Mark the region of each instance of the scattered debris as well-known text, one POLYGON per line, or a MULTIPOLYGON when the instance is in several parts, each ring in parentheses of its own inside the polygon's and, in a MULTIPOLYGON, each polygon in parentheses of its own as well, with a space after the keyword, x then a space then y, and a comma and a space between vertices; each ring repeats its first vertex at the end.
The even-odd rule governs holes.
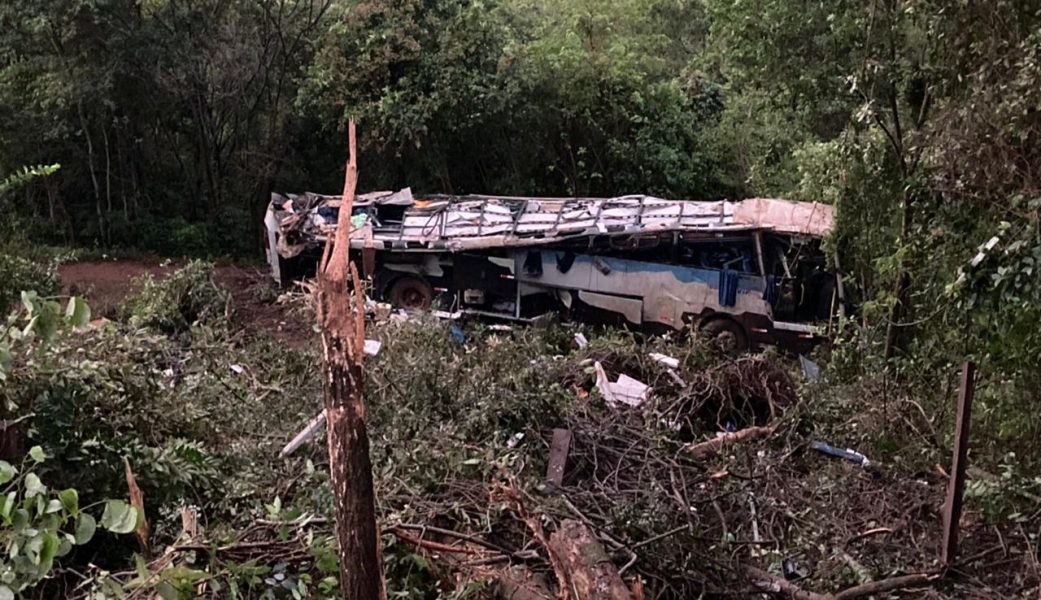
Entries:
POLYGON ((576 332, 574 335, 574 340, 576 344, 579 349, 583 349, 587 347, 589 343, 585 335, 580 332, 576 332))
POLYGON ((656 361, 663 364, 672 369, 677 369, 679 366, 679 360, 673 357, 663 354, 655 352, 650 352, 649 356, 656 361))
POLYGON ((870 462, 866 456, 851 449, 841 449, 830 445, 822 441, 812 441, 811 448, 825 454, 848 460, 864 467, 869 466, 870 462))
POLYGON ((614 409, 622 405, 634 408, 639 407, 648 397, 653 390, 649 386, 625 374, 620 374, 617 382, 610 382, 600 362, 596 361, 594 367, 597 377, 597 386, 607 405, 614 409))
POLYGON ((383 344, 380 341, 369 339, 364 340, 363 351, 364 355, 372 357, 377 356, 383 344))
POLYGON ((821 368, 818 364, 801 354, 798 356, 800 365, 806 378, 811 381, 815 381, 819 379, 821 374, 821 368))
POLYGON ((310 421, 288 444, 287 443, 279 453, 279 458, 285 458, 294 452, 301 446, 312 438, 315 434, 326 422, 326 413, 324 409, 310 421))

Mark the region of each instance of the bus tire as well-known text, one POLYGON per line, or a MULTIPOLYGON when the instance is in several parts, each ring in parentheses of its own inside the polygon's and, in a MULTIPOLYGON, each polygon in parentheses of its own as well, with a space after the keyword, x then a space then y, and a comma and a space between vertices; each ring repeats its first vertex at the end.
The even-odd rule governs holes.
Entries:
POLYGON ((397 279, 391 284, 387 295, 389 301, 393 306, 411 311, 422 311, 427 310, 431 307, 433 300, 433 288, 421 278, 412 276, 405 276, 397 279))
POLYGON ((723 353, 729 355, 736 355, 748 349, 748 338, 743 328, 735 321, 726 317, 709 320, 701 326, 701 331, 710 342, 723 353))

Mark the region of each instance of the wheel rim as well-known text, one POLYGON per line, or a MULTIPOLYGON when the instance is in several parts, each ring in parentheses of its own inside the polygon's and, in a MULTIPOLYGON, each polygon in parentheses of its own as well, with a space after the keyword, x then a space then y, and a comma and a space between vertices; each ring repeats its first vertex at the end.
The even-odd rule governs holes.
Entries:
POLYGON ((408 287, 402 291, 400 298, 401 305, 407 309, 422 309, 426 307, 426 295, 419 289, 412 287, 408 287))
POLYGON ((734 352, 738 349, 739 343, 737 335, 733 331, 724 330, 716 334, 715 338, 715 342, 718 348, 725 353, 730 353, 734 352))

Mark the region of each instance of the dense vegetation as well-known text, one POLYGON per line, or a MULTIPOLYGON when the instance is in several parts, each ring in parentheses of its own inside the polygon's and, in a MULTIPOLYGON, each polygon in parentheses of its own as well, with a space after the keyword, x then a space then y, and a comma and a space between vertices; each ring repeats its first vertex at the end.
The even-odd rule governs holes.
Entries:
MULTIPOLYGON (((341 174, 345 115, 359 116, 362 134, 361 167, 364 189, 410 186, 419 191, 602 195, 642 192, 681 198, 780 196, 835 203, 841 219, 832 246, 864 304, 853 357, 929 359, 924 384, 971 353, 1016 379, 1033 376, 1041 339, 1036 326, 1041 296, 1037 282, 1041 112, 1041 15, 1032 1, 1003 0, 983 6, 926 1, 810 2, 695 0, 620 0, 615 2, 514 0, 272 1, 131 2, 124 0, 37 2, 21 0, 0 6, 0 168, 17 179, 23 164, 61 165, 36 169, 37 179, 3 194, 4 237, 89 246, 134 246, 168 254, 257 253, 260 215, 271 190, 337 190, 341 174), (981 264, 967 268, 978 246, 997 234, 1001 242, 981 264)), ((1001 396, 1013 407, 1030 401, 1011 390, 1001 396)))
MULTIPOLYGON (((956 366, 968 357, 981 363, 974 453, 1018 481, 1037 464, 1041 288, 1041 9, 1033 1, 949 2, 938 0, 611 0, 8 0, 0 5, 0 309, 16 311, 5 337, 27 328, 27 310, 61 311, 38 299, 59 294, 54 247, 143 250, 166 256, 257 256, 261 215, 271 190, 340 190, 347 115, 359 118, 361 188, 516 194, 607 195, 641 192, 674 198, 786 197, 835 204, 840 222, 828 244, 859 301, 859 310, 821 357, 830 387, 885 408, 861 443, 886 457, 910 442, 897 405, 933 416, 927 453, 945 447, 956 366), (20 304, 25 289, 38 292, 20 304)), ((189 494, 204 504, 217 496, 218 480, 254 456, 237 452, 234 434, 198 428, 201 414, 247 428, 220 399, 247 388, 206 371, 217 352, 246 352, 223 336, 230 303, 197 262, 166 286, 150 283, 115 316, 120 323, 53 341, 0 337, 0 393, 11 419, 36 406, 29 432, 48 457, 34 468, 98 501, 123 496, 121 455, 143 462, 141 480, 168 530, 175 530, 177 500, 189 494), (165 386, 154 374, 185 365, 188 391, 165 386), (90 429, 51 430, 78 421, 90 429), (149 426, 148 440, 126 433, 149 426), (105 408, 84 421, 81 410, 105 408), (99 470, 86 477, 82 460, 99 470)), ((281 364, 271 379, 301 384, 304 359, 284 349, 251 347, 240 363, 281 364)), ((221 503, 222 516, 257 506, 221 503)), ((297 407, 282 388, 266 397, 297 407)), ((309 410, 284 409, 283 418, 307 418, 309 410)), ((248 480, 251 502, 264 483, 248 480)))

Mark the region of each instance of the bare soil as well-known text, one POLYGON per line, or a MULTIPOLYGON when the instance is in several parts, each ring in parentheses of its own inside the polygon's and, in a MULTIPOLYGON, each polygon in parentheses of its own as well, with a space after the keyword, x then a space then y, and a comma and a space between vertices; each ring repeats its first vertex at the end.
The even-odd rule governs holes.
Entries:
MULTIPOLYGON (((234 332, 244 335, 270 335, 294 347, 304 347, 314 340, 311 324, 285 306, 274 301, 280 291, 274 289, 274 283, 263 268, 222 265, 215 268, 215 280, 230 291, 234 310, 231 325, 234 332)), ((65 293, 84 296, 95 315, 111 318, 115 316, 127 296, 139 289, 142 276, 150 275, 162 280, 183 265, 183 261, 118 259, 105 261, 86 261, 63 264, 59 270, 65 293)))

